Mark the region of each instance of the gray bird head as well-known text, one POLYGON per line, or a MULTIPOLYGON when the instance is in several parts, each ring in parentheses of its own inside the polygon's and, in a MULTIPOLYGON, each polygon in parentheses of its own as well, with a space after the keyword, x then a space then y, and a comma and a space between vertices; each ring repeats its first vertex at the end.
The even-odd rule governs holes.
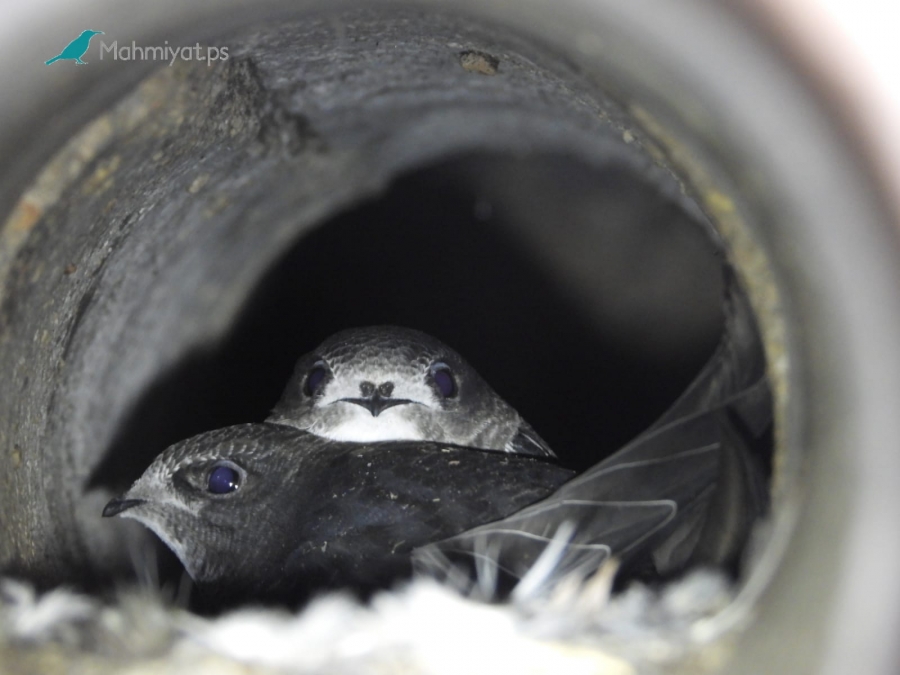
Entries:
POLYGON ((283 542, 261 533, 286 531, 295 515, 285 500, 277 509, 273 505, 273 496, 289 493, 285 486, 295 479, 297 464, 292 453, 283 451, 283 442, 264 442, 265 425, 242 425, 212 432, 177 443, 159 455, 127 492, 108 503, 103 512, 104 517, 119 516, 136 520, 156 534, 177 555, 194 581, 227 583, 248 578, 277 578, 277 572, 266 568, 279 562, 278 550, 283 542))
POLYGON ((329 338, 316 349, 300 359, 280 401, 267 421, 292 426, 329 439, 356 442, 395 440, 421 440, 441 442, 485 449, 553 457, 552 451, 506 402, 502 400, 460 355, 436 339, 418 331, 399 327, 377 326, 343 331, 329 338))

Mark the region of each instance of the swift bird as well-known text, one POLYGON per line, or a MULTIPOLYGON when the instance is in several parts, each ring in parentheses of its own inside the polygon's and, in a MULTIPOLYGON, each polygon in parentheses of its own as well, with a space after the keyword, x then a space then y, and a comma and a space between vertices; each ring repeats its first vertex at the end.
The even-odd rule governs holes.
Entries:
POLYGON ((411 549, 516 512, 572 477, 573 473, 539 458, 480 451, 421 441, 405 442, 353 443, 328 440, 287 426, 266 423, 238 425, 208 432, 180 442, 163 451, 126 493, 108 503, 102 515, 136 519, 156 534, 178 556, 188 573, 209 594, 228 600, 265 598, 289 602, 321 587, 350 587, 366 591, 411 574, 411 549))
POLYGON ((292 426, 329 439, 358 442, 393 440, 416 440, 440 442, 480 449, 529 455, 554 457, 552 450, 509 404, 499 397, 470 365, 457 353, 433 337, 415 330, 390 326, 376 326, 347 330, 333 335, 313 351, 301 357, 280 401, 267 421, 292 426))

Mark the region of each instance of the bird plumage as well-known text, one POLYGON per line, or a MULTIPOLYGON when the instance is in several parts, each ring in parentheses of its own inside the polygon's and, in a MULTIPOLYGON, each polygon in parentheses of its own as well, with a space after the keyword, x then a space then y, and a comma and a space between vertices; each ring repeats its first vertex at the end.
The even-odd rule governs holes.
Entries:
POLYGON ((473 529, 442 542, 430 544, 413 553, 419 573, 470 580, 489 567, 492 575, 510 577, 513 583, 524 576, 564 525, 569 529, 554 566, 541 583, 545 592, 570 574, 588 576, 613 556, 624 566, 624 572, 651 569, 656 576, 674 575, 693 565, 735 566, 754 524, 768 507, 765 477, 756 450, 772 426, 772 405, 762 348, 749 304, 732 277, 726 278, 725 329, 718 349, 685 392, 657 422, 618 452, 564 485, 545 499, 505 519, 473 529), (486 560, 483 551, 492 551, 486 560))
POLYGON ((290 427, 265 423, 240 425, 208 432, 173 445, 158 457, 129 491, 109 503, 103 515, 134 518, 156 533, 178 556, 194 580, 219 595, 290 600, 316 588, 346 586, 364 590, 385 585, 411 572, 411 549, 510 514, 540 498, 573 476, 572 472, 536 458, 422 442, 348 443, 328 440, 290 427), (222 493, 211 492, 213 473, 219 466, 237 472, 236 489, 222 493))
POLYGON ((415 330, 392 326, 375 326, 347 330, 333 335, 314 350, 300 358, 281 399, 267 421, 296 427, 333 440, 364 442, 391 440, 427 440, 483 449, 538 456, 554 456, 552 450, 509 404, 505 402, 459 354, 433 337, 415 330))

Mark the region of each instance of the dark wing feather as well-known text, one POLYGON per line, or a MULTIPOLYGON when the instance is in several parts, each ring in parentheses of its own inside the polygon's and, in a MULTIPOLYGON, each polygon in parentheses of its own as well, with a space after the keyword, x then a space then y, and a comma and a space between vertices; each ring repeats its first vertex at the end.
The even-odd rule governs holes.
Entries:
POLYGON ((683 523, 684 514, 696 512, 689 507, 697 501, 706 499, 720 469, 715 415, 707 414, 650 433, 562 487, 549 497, 506 518, 420 549, 414 553, 417 569, 444 577, 463 559, 481 557, 480 565, 492 564, 514 579, 521 579, 540 557, 563 523, 569 523, 574 529, 555 567, 554 576, 561 577, 575 569, 596 568, 611 556, 624 559, 651 546, 683 523), (492 560, 485 560, 482 551, 491 551, 492 560))
POLYGON ((771 424, 770 392, 764 372, 764 357, 748 303, 732 279, 728 279, 725 334, 715 355, 670 410, 639 437, 612 456, 561 487, 549 497, 506 518, 416 550, 413 557, 418 571, 446 578, 503 573, 517 580, 527 574, 553 540, 566 533, 542 586, 546 589, 571 573, 590 574, 611 556, 624 562, 644 556, 662 574, 674 572, 691 563, 728 564, 739 552, 755 519, 765 509, 765 480, 752 454, 753 443, 771 424))

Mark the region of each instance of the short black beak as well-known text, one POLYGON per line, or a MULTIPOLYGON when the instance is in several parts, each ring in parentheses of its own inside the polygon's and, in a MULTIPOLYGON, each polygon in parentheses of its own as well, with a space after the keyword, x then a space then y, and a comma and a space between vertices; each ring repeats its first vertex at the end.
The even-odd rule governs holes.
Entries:
POLYGON ((345 398, 340 400, 356 404, 370 411, 372 415, 377 417, 380 413, 389 408, 399 405, 408 404, 414 402, 407 399, 402 399, 382 396, 377 392, 370 397, 354 398, 345 398))
POLYGON ((102 517, 113 517, 131 508, 142 504, 146 502, 146 500, 140 499, 130 499, 114 498, 105 506, 102 513, 102 517))

